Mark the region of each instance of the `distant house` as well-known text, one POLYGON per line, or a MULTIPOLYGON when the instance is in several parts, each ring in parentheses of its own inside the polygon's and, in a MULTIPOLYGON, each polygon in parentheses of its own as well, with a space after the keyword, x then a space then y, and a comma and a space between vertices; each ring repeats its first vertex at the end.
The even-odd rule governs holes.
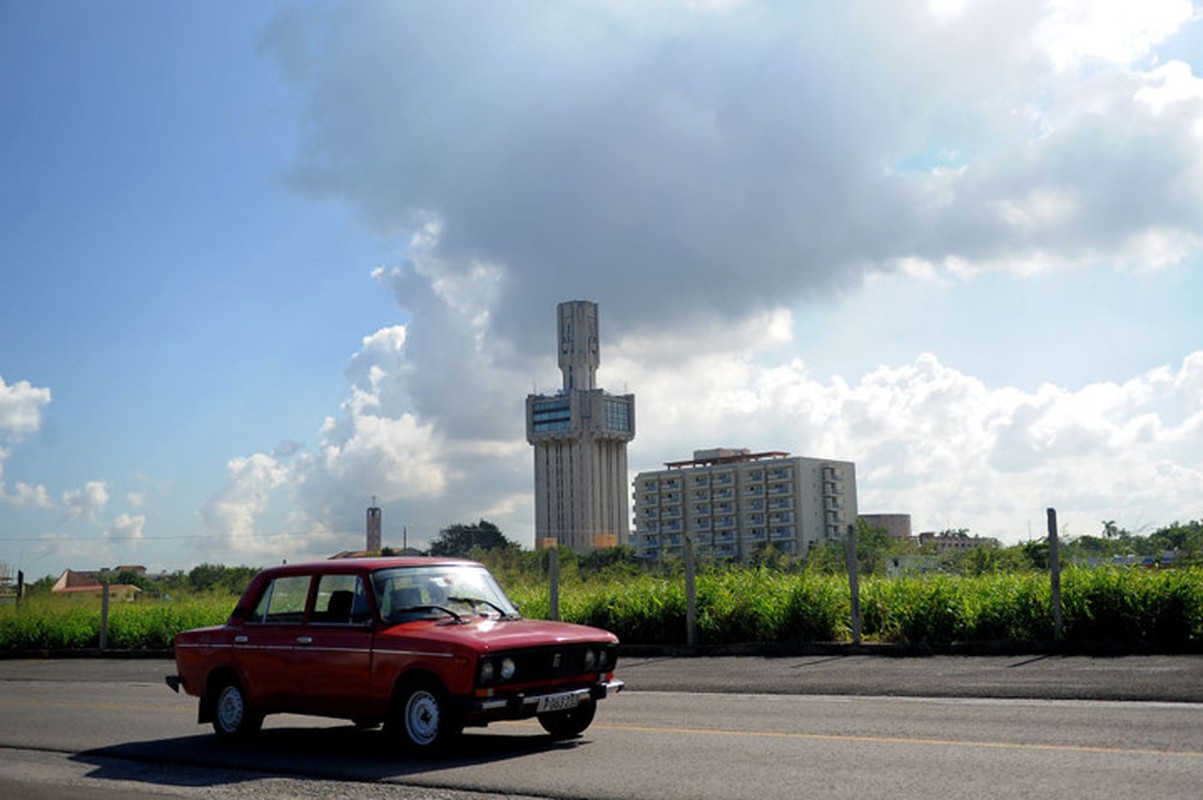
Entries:
MULTIPOLYGON (((104 585, 99 572, 65 569, 53 586, 51 591, 55 594, 78 595, 82 596, 93 595, 98 597, 102 594, 104 585)), ((138 596, 142 590, 137 586, 130 584, 109 584, 110 599, 130 600, 138 596)), ((138 569, 129 567, 121 567, 120 571, 138 569)), ((141 568, 143 575, 146 568, 141 568)))
POLYGON ((971 536, 963 531, 947 531, 942 533, 928 532, 920 533, 917 538, 920 545, 934 544, 938 552, 944 553, 949 551, 968 550, 981 547, 996 548, 1000 545, 997 538, 971 536))

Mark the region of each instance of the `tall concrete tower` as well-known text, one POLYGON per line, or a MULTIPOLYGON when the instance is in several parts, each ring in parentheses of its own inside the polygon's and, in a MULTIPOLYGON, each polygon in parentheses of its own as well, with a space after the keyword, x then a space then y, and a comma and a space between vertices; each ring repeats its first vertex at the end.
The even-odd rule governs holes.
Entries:
POLYGON ((634 395, 611 395, 596 387, 596 372, 600 363, 597 304, 587 301, 571 301, 558 304, 558 361, 563 377, 562 389, 554 395, 528 395, 526 402, 527 441, 534 446, 536 545, 542 547, 565 545, 579 552, 627 543, 629 535, 629 510, 626 445, 635 435, 634 395))
POLYGON ((376 506, 376 498, 372 497, 372 506, 367 509, 366 522, 366 550, 371 551, 378 551, 382 549, 382 514, 381 509, 376 506))

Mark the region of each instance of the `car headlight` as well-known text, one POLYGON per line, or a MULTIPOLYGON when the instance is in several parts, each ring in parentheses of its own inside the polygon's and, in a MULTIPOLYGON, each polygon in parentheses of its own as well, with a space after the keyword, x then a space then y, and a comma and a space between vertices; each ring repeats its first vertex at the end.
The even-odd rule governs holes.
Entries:
POLYGON ((606 670, 609 660, 609 654, 605 649, 599 651, 597 659, 597 669, 602 670, 606 670))
POLYGON ((502 659, 500 669, 500 676, 503 681, 509 681, 515 676, 516 666, 512 658, 507 657, 502 659))
POLYGON ((479 680, 481 684, 488 684, 493 682, 495 675, 495 663, 491 660, 485 660, 481 662, 479 673, 479 680))
POLYGON ((586 649, 584 656, 584 668, 587 672, 593 670, 597 661, 597 653, 592 649, 586 649))

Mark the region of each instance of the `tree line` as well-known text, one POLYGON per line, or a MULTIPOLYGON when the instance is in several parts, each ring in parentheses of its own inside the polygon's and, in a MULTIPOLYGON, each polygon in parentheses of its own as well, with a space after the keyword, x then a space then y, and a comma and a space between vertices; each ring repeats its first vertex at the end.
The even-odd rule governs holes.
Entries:
MULTIPOLYGON (((1024 573, 1048 569, 1049 541, 1043 538, 1003 547, 979 547, 941 551, 937 544, 892 538, 884 528, 871 526, 860 520, 857 528, 856 553, 859 574, 885 576, 891 559, 921 559, 934 572, 970 576, 1003 573, 1024 573)), ((1098 534, 1071 537, 1061 541, 1061 561, 1068 564, 1105 565, 1116 559, 1159 562, 1164 552, 1175 552, 1174 566, 1203 566, 1203 519, 1184 523, 1176 522, 1145 535, 1128 531, 1112 521, 1103 521, 1098 534)), ((441 530, 424 554, 439 557, 471 558, 485 562, 503 582, 547 573, 548 553, 543 550, 529 551, 507 538, 496 524, 483 519, 475 523, 455 523, 441 530)), ((112 584, 133 584, 156 594, 213 592, 239 595, 261 567, 207 564, 153 578, 129 570, 103 576, 112 584)), ((637 557, 633 548, 624 545, 579 554, 563 546, 557 552, 561 572, 566 578, 638 573, 673 574, 683 570, 681 559, 668 557, 652 563, 637 557)), ((789 572, 816 572, 822 574, 843 574, 847 568, 844 542, 830 540, 797 557, 766 545, 749 554, 749 564, 789 572)), ((30 593, 49 593, 56 579, 48 575, 26 587, 30 593)), ((720 569, 729 562, 699 559, 701 569, 720 569)), ((966 529, 944 530, 938 536, 969 536, 966 529)), ((396 549, 385 547, 380 555, 399 555, 396 549)))

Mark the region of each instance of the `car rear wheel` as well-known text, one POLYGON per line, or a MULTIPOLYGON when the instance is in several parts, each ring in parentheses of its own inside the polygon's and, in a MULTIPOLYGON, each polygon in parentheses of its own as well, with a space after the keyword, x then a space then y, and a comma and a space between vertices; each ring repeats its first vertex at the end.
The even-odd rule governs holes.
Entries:
POLYGON ((542 726, 554 739, 568 739, 577 737, 587 729, 593 720, 596 710, 596 702, 588 702, 568 710, 538 714, 538 721, 542 726))
POLYGON ((431 751, 443 747, 459 735, 463 726, 452 708, 445 690, 435 680, 422 680, 408 683, 401 688, 397 695, 389 728, 400 735, 406 745, 417 751, 431 751))
POLYGON ((259 730, 263 721, 263 716, 250 706, 240 685, 234 678, 228 678, 216 686, 212 696, 213 708, 212 724, 217 736, 224 738, 234 738, 251 734, 259 730))

